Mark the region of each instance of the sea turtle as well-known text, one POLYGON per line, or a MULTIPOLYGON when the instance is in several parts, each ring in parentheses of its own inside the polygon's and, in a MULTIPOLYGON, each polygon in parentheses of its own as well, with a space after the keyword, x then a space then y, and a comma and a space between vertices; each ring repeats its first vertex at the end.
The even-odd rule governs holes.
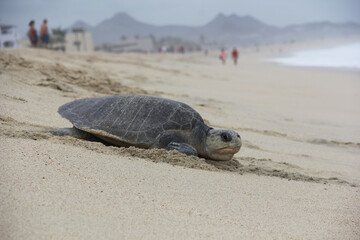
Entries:
POLYGON ((55 135, 72 135, 76 137, 81 137, 89 133, 109 143, 119 146, 133 146, 143 148, 163 148, 169 150, 175 150, 190 155, 197 155, 208 159, 217 160, 229 160, 240 150, 241 144, 241 140, 240 136, 237 132, 230 130, 213 129, 205 124, 199 113, 186 104, 172 100, 156 97, 140 95, 118 95, 98 98, 87 98, 73 101, 65 104, 59 107, 58 111, 61 116, 67 119, 73 124, 74 128, 63 128, 51 131, 55 135))

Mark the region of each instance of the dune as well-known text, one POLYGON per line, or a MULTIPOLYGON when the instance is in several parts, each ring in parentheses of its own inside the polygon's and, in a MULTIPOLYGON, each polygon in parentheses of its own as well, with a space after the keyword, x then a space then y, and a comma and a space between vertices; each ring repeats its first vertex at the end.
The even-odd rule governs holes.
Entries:
POLYGON ((160 54, 61 53, 39 49, 4 49, 0 53, 0 239, 220 239, 358 239, 360 235, 360 166, 359 162, 360 146, 359 72, 354 71, 291 67, 287 67, 263 61, 264 58, 281 56, 298 49, 308 49, 340 42, 325 42, 261 47, 260 51, 252 48, 240 49, 240 58, 236 67, 229 58, 225 65, 221 64, 215 51, 206 56, 201 53, 191 53, 182 55, 160 54), (57 113, 58 106, 79 98, 107 96, 117 94, 142 94, 169 98, 186 103, 196 109, 211 126, 239 131, 243 141, 243 147, 230 162, 218 162, 158 149, 121 148, 73 138, 55 136, 42 131, 72 126, 57 113))

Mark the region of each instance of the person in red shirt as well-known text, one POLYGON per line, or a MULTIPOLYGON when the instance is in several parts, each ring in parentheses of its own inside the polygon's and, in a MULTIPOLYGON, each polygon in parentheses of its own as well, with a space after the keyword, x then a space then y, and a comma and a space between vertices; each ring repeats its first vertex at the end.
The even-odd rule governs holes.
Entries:
POLYGON ((237 50, 235 47, 232 52, 232 57, 234 61, 235 66, 237 63, 238 55, 239 55, 237 50))
POLYGON ((28 32, 28 36, 31 43, 32 48, 33 47, 36 47, 38 39, 37 33, 35 27, 34 28, 35 22, 34 20, 31 20, 29 24, 29 28, 30 27, 28 32))

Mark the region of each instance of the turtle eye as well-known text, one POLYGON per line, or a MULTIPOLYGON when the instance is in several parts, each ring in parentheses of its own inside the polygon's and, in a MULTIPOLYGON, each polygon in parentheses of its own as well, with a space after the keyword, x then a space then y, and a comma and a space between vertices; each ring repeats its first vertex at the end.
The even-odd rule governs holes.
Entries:
POLYGON ((221 134, 221 139, 225 142, 230 142, 232 139, 231 135, 229 133, 225 132, 224 132, 222 133, 221 134))

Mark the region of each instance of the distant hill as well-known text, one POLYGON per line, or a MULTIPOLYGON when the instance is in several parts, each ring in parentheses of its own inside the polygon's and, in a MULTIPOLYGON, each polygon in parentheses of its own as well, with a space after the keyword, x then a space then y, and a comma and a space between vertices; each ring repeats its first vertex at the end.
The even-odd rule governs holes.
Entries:
POLYGON ((142 35, 147 35, 153 31, 154 27, 152 25, 140 22, 134 19, 126 13, 122 12, 115 14, 111 19, 106 19, 92 29, 95 44, 96 43, 100 43, 109 42, 119 41, 124 35, 128 38, 134 38, 135 35, 144 36, 142 35))
POLYGON ((69 29, 78 28, 82 28, 88 31, 92 32, 95 44, 99 44, 119 41, 121 38, 133 38, 136 36, 142 37, 151 35, 158 39, 169 36, 182 38, 188 41, 203 42, 215 42, 225 45, 252 45, 288 41, 298 41, 310 39, 347 36, 354 35, 360 35, 360 24, 351 22, 343 23, 319 22, 296 25, 292 25, 281 28, 265 24, 251 16, 239 16, 235 14, 230 15, 218 14, 213 20, 202 26, 165 25, 161 26, 154 25, 141 22, 133 18, 125 12, 119 12, 110 18, 104 20, 94 27, 82 21, 78 21, 71 25, 69 29))
POLYGON ((322 22, 316 22, 312 23, 308 23, 299 25, 292 25, 282 28, 280 36, 284 38, 292 38, 298 40, 302 40, 314 38, 323 38, 340 37, 344 37, 354 35, 360 35, 360 24, 351 22, 342 23, 322 22))
POLYGON ((218 14, 214 19, 205 25, 201 27, 199 27, 198 32, 205 36, 206 39, 219 42, 225 44, 235 44, 240 43, 245 44, 257 42, 267 38, 277 32, 278 30, 277 28, 266 24, 250 16, 239 16, 234 14, 227 16, 223 14, 218 14))

